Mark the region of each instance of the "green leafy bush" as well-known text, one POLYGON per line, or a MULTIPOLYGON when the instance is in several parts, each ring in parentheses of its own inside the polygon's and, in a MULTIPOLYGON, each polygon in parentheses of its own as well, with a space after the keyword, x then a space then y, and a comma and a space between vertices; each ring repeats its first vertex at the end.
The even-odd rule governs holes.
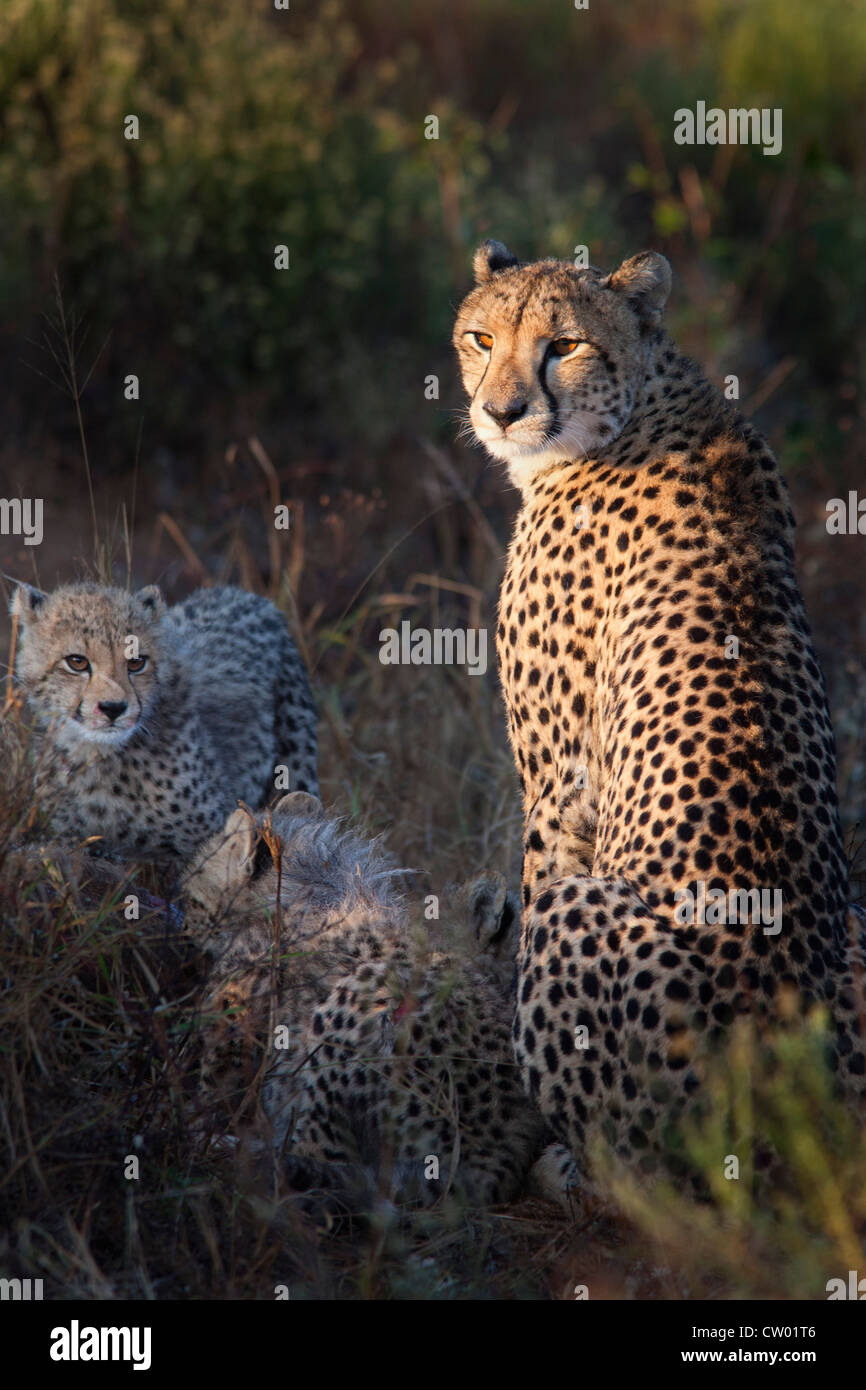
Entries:
POLYGON ((0 290, 17 368, 22 336, 49 299, 52 274, 59 269, 70 304, 111 344, 94 380, 113 380, 138 368, 159 408, 163 439, 206 406, 249 392, 256 408, 378 445, 401 430, 415 432, 424 376, 447 368, 451 307, 467 284, 470 247, 481 234, 500 234, 524 254, 571 255, 584 242, 599 265, 650 242, 669 251, 686 286, 673 308, 698 327, 694 350, 730 356, 743 339, 767 341, 756 375, 792 353, 800 370, 791 380, 791 410, 833 417, 839 406, 829 387, 862 371, 863 333, 857 313, 866 285, 862 63, 866 47, 866 14, 847 0, 805 12, 780 1, 682 0, 661 10, 647 0, 606 13, 514 0, 476 0, 458 9, 442 0, 391 7, 374 0, 279 12, 214 0, 204 17, 195 0, 7 0, 0 14, 0 290), (751 148, 676 146, 673 112, 699 99, 722 106, 780 106, 784 116, 784 150, 772 159, 751 148), (274 246, 289 247, 290 271, 274 269, 274 246), (140 122, 139 140, 124 139, 124 119, 132 113, 140 122), (424 139, 428 114, 439 117, 439 140, 424 139))
POLYGON ((807 1020, 763 1033, 744 1020, 708 1067, 700 1109, 682 1122, 671 1142, 705 1181, 711 1202, 695 1202, 683 1188, 664 1183, 646 1192, 624 1173, 614 1177, 609 1159, 600 1168, 618 1205, 686 1278, 690 1297, 775 1298, 812 1299, 826 1297, 827 1282, 866 1265, 866 1138, 859 1115, 837 1096, 829 1064, 826 1017, 817 1010, 807 1020), (755 1146, 774 1154, 773 1168, 761 1173, 755 1146))

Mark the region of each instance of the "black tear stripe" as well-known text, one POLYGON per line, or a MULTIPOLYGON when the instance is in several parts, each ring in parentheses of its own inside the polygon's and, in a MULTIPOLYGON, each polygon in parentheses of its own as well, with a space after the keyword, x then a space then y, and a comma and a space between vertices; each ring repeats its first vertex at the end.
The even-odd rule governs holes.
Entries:
POLYGON ((487 361, 482 375, 470 399, 470 406, 473 404, 480 389, 486 377, 492 358, 492 351, 487 354, 487 361))
POLYGON ((559 413, 558 402, 549 388, 546 381, 546 366, 552 354, 552 343, 543 356, 538 372, 538 378, 540 386, 552 415, 552 423, 548 433, 549 438, 553 439, 559 432, 559 413))

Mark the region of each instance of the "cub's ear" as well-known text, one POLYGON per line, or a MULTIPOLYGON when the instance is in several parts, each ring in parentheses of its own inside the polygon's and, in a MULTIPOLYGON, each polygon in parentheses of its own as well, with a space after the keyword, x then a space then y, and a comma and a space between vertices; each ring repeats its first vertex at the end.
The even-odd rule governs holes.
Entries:
POLYGON ((504 244, 496 240, 488 239, 481 244, 474 253, 473 262, 473 268, 476 285, 480 285, 489 281, 493 275, 504 269, 518 266, 520 263, 504 244))
POLYGON ((165 600, 159 587, 155 585, 150 585, 141 589, 134 595, 135 601, 145 609, 150 617, 157 618, 162 616, 166 608, 165 600))
POLYGON ((9 610, 12 617, 17 617, 19 626, 23 627, 39 616, 40 611, 44 606, 47 595, 41 591, 22 583, 17 586, 13 593, 10 601, 9 610))
POLYGON ((296 791, 287 794, 280 799, 273 808, 273 814, 278 812, 298 815, 317 820, 325 815, 322 803, 318 797, 306 792, 296 791))
POLYGON ((627 260, 603 282, 602 286, 624 296, 644 321, 655 327, 660 323, 671 288, 672 280, 671 268, 666 258, 658 252, 644 251, 627 260))
POLYGON ((186 876, 182 890, 183 894, 195 896, 211 904, 218 904, 226 893, 236 892, 253 873, 258 835, 258 828, 252 814, 239 807, 229 815, 222 831, 217 832, 198 852, 186 876))
POLYGON ((247 810, 239 807, 228 817, 223 833, 223 840, 218 850, 225 868, 227 883, 237 882, 253 874, 256 845, 258 841, 258 830, 255 820, 247 810))

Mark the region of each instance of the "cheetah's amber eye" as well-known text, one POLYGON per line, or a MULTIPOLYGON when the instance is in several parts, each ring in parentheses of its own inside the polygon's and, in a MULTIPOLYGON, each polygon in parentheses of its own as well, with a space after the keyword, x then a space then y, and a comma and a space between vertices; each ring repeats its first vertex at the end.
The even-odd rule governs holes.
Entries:
POLYGON ((138 674, 146 668, 148 661, 148 656, 140 656, 136 658, 132 658, 127 661, 127 669, 130 674, 138 674))
POLYGON ((67 669, 74 673, 78 674, 87 672, 91 669, 89 660, 84 656, 80 654, 73 654, 65 656, 64 661, 67 669))
POLYGON ((478 347, 485 351, 491 351, 494 342, 493 335, 483 332, 472 332, 472 336, 478 347))
POLYGON ((559 357, 565 357, 570 355, 581 345, 582 340, 576 339, 562 338, 551 342, 551 348, 552 352, 559 357))

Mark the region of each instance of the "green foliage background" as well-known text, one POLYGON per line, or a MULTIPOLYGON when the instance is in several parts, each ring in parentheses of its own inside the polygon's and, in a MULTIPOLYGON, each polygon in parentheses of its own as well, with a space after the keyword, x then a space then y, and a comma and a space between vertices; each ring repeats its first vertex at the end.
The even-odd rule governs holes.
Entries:
POLYGON ((777 0, 643 0, 576 11, 562 0, 421 0, 301 3, 279 12, 268 2, 169 0, 6 0, 0 15, 0 296, 7 388, 26 391, 20 342, 51 302, 51 276, 59 269, 66 295, 98 341, 113 333, 95 378, 118 400, 117 377, 140 369, 160 407, 160 438, 189 442, 209 409, 248 391, 268 420, 301 421, 316 435, 377 445, 412 425, 425 373, 445 365, 453 305, 467 284, 470 249, 483 233, 507 238, 522 255, 572 255, 575 243, 588 243, 594 264, 608 264, 648 243, 669 251, 686 283, 677 312, 701 319, 701 346, 723 349, 732 328, 766 340, 767 362, 790 352, 798 362, 791 416, 834 427, 833 389, 862 374, 866 270, 865 9, 854 0, 823 0, 821 6, 777 0), (784 151, 772 159, 753 148, 678 147, 673 143, 674 111, 699 99, 721 106, 780 106, 784 119, 784 151), (273 269, 275 244, 290 247, 290 273, 273 269), (139 116, 141 139, 124 140, 124 116, 139 116), (427 114, 440 118, 439 141, 423 138, 427 114))

